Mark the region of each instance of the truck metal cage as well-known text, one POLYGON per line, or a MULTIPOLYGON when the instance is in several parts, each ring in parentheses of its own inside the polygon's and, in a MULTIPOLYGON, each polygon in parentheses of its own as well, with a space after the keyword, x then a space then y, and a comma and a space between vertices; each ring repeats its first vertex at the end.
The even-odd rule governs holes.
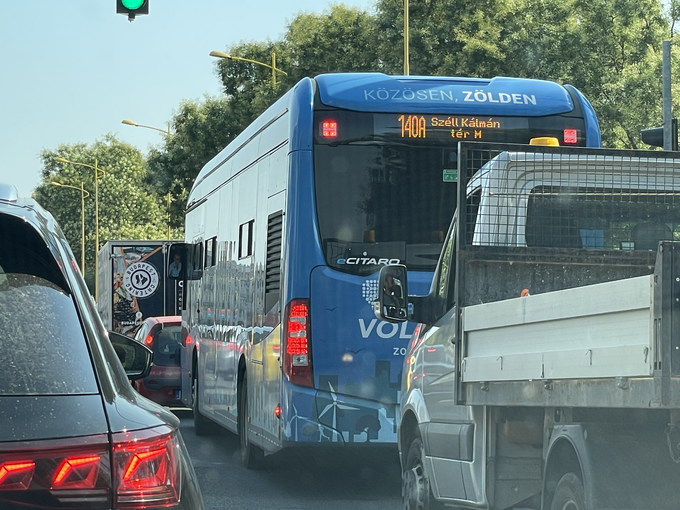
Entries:
POLYGON ((455 301, 460 310, 462 399, 469 403, 527 405, 526 391, 532 387, 536 405, 597 405, 622 407, 677 406, 680 402, 677 378, 680 374, 680 338, 672 339, 673 324, 680 319, 674 297, 680 295, 680 263, 675 251, 680 249, 680 157, 678 153, 475 143, 460 143, 458 157, 458 204, 455 276, 455 301), (589 391, 582 391, 585 379, 589 391))

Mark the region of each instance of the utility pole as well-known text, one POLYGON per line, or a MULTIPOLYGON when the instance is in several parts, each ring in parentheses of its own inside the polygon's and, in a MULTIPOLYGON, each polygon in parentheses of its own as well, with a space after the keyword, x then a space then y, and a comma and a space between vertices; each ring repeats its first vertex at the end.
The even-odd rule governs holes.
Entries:
POLYGON ((409 0, 404 0, 404 27, 403 31, 404 43, 404 75, 408 76, 410 72, 409 59, 409 0))
POLYGON ((662 46, 662 70, 663 102, 663 150, 673 150, 672 116, 671 103, 671 54, 670 41, 663 41, 662 46))

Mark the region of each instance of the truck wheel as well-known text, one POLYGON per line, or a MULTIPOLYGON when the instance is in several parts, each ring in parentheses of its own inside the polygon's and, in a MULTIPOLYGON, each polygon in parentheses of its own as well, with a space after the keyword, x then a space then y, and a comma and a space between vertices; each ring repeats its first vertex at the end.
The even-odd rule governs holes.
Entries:
POLYGON ((566 473, 560 480, 556 488, 551 507, 551 510, 586 510, 585 495, 583 484, 578 476, 573 473, 566 473))
POLYGON ((199 410, 198 398, 198 375, 192 379, 192 407, 194 422, 194 431, 197 436, 205 436, 217 434, 219 430, 219 425, 202 415, 199 410))
POLYGON ((430 487, 430 483, 426 475, 424 468, 424 448, 420 437, 416 437, 412 441, 407 454, 405 464, 402 475, 402 498, 404 510, 439 510, 445 508, 442 504, 435 500, 430 487))
POLYGON ((248 414, 248 401, 247 376, 244 372, 239 394, 238 417, 238 428, 240 440, 240 451, 242 464, 248 469, 254 469, 259 467, 264 457, 263 450, 249 441, 248 434, 247 420, 248 414))

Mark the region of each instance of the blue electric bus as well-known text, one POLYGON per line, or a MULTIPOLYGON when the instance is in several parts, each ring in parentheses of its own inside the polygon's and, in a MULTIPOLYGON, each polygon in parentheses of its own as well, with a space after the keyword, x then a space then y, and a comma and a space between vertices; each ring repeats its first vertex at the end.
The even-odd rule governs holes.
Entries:
POLYGON ((397 76, 366 74, 327 74, 301 80, 258 118, 200 171, 187 200, 185 243, 172 246, 184 259, 185 300, 183 304, 182 400, 194 409, 196 433, 207 434, 218 425, 240 434, 242 461, 253 467, 262 456, 292 446, 339 445, 364 447, 396 445, 396 422, 403 358, 414 324, 381 322, 372 314, 379 268, 388 262, 407 265, 410 291, 427 294, 446 230, 457 203, 457 142, 476 140, 526 144, 537 138, 548 138, 566 146, 600 146, 600 133, 595 113, 586 98, 573 87, 545 81, 499 77, 491 79, 397 76))

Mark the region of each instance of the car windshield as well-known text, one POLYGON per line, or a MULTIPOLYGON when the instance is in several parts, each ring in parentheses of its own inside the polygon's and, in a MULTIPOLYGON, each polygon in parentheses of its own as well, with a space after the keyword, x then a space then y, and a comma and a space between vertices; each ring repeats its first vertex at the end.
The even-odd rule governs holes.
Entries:
POLYGON ((0 354, 0 395, 84 394, 98 392, 91 360, 79 319, 71 296, 51 282, 33 275, 12 273, 0 273, 0 336, 2 347, 0 354))

